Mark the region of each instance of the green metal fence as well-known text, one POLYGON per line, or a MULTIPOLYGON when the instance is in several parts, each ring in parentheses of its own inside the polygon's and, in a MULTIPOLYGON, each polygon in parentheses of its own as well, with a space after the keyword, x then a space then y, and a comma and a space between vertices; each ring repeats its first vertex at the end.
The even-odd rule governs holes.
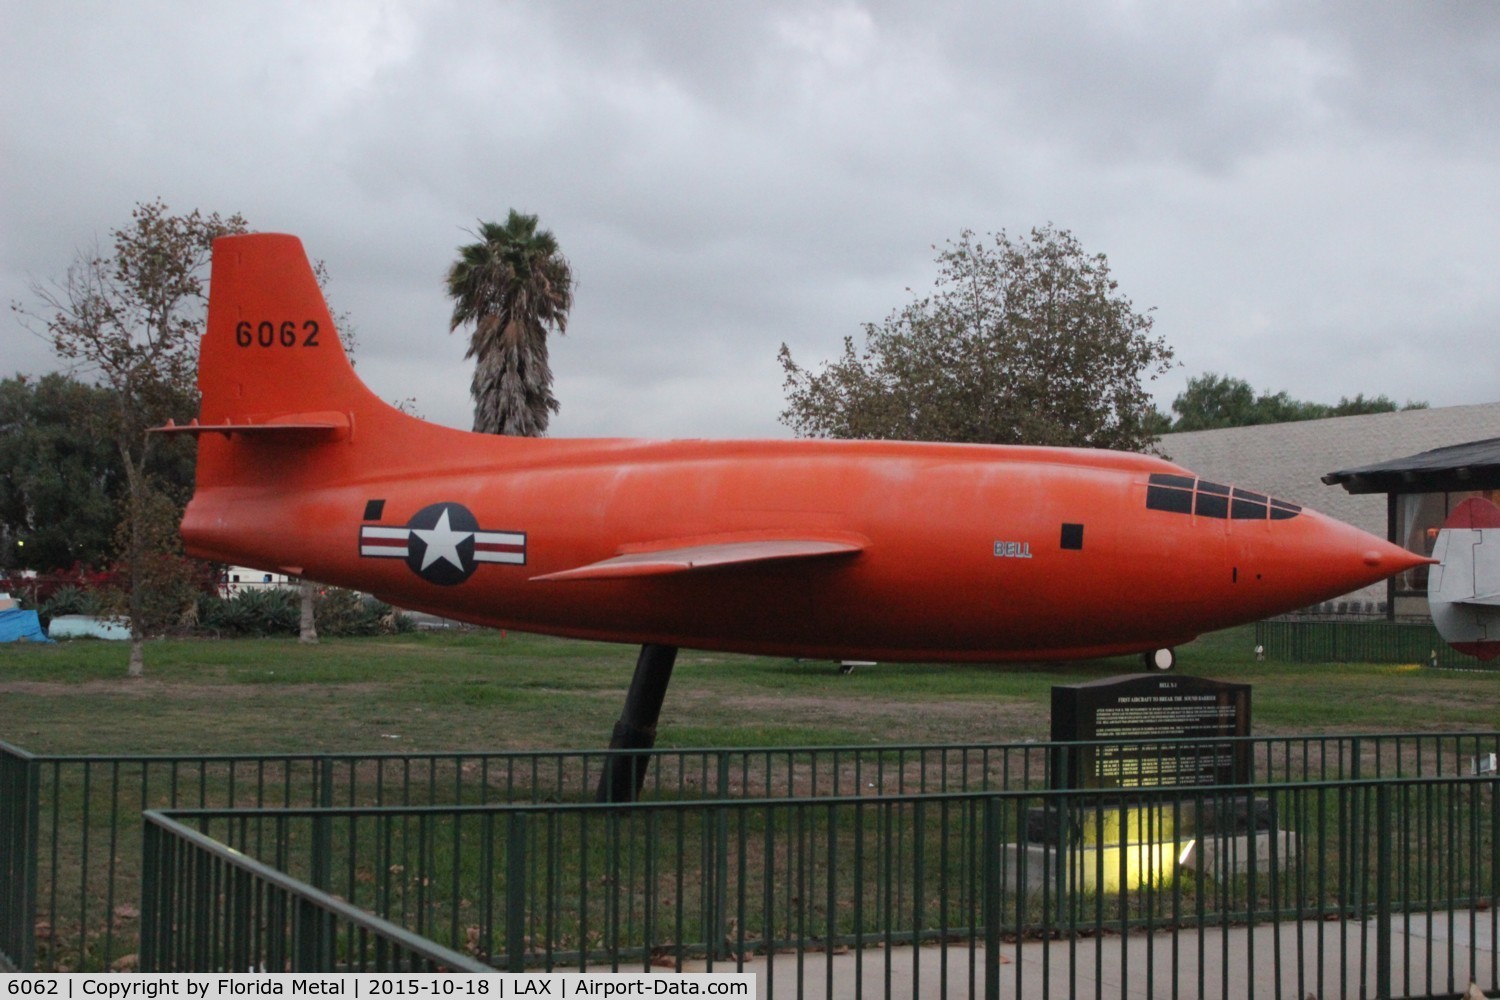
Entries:
MULTIPOLYGON (((148 815, 146 969, 211 971, 225 961, 277 968, 287 954, 243 943, 297 938, 293 908, 263 905, 182 855, 186 839, 250 855, 299 883, 303 893, 330 894, 489 965, 510 970, 755 970, 764 994, 831 995, 836 983, 858 995, 1085 995, 1123 995, 1124 987, 1095 974, 1107 950, 1121 967, 1139 953, 1158 963, 1146 973, 1147 996, 1241 996, 1246 970, 1260 962, 1283 996, 1435 996, 1500 985, 1498 929, 1487 913, 1500 896, 1500 782, 1489 776, 1400 778, 1118 792, 1025 790, 825 798, 345 809, 197 810, 148 815), (1292 928, 1256 955, 1254 928, 1292 928)), ((353 923, 304 935, 303 952, 331 971, 364 962, 369 949, 353 923)))
POLYGON ((1454 649, 1440 636, 1430 622, 1394 622, 1382 619, 1356 620, 1272 619, 1256 623, 1255 641, 1269 660, 1296 662, 1323 662, 1405 663, 1454 669, 1500 669, 1454 649))
MULTIPOLYGON (((36 971, 96 970, 129 965, 136 953, 142 907, 140 898, 141 814, 152 809, 184 809, 404 806, 590 801, 609 753, 579 752, 235 756, 40 756, 0 742, 0 962, 36 971)), ((827 798, 1048 788, 1050 761, 1063 746, 1036 744, 662 750, 648 752, 645 795, 648 800, 827 798)), ((1248 738, 1254 781, 1323 781, 1353 778, 1462 775, 1500 751, 1500 733, 1248 738)), ((1161 741, 1163 752, 1191 755, 1201 752, 1195 741, 1161 741)))
POLYGON ((147 813, 144 834, 142 965, 145 971, 179 970, 316 972, 321 971, 448 971, 491 972, 491 966, 420 937, 215 842, 156 813, 147 813))
POLYGON ((0 969, 30 970, 34 963, 34 921, 37 915, 36 892, 38 873, 38 844, 39 796, 36 778, 38 767, 35 758, 23 750, 0 745, 0 807, 0 969))

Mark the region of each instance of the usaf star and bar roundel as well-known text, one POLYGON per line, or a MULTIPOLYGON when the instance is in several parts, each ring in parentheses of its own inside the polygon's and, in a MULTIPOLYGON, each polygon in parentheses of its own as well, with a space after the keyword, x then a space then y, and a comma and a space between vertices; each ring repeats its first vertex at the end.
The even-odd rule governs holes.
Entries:
POLYGON ((526 565, 526 535, 522 532, 482 530, 472 512, 462 505, 451 501, 427 505, 411 517, 405 526, 362 525, 360 531, 360 556, 370 558, 397 558, 405 560, 410 569, 429 582, 443 586, 451 586, 465 582, 481 563, 526 565))

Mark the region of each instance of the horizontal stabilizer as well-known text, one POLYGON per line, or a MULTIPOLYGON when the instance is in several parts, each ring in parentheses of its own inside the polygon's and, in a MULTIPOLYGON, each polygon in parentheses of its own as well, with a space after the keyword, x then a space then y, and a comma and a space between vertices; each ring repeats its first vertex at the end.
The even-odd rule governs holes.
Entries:
POLYGON ((204 424, 196 420, 182 426, 170 421, 164 426, 151 429, 157 433, 173 433, 197 436, 208 433, 221 434, 227 437, 234 435, 274 436, 280 440, 296 440, 336 441, 347 439, 352 429, 352 422, 349 414, 330 411, 326 412, 283 414, 260 419, 250 418, 236 422, 204 424))
POLYGON ((1441 563, 1430 572, 1428 597, 1434 623, 1445 640, 1455 648, 1485 660, 1500 656, 1500 509, 1484 498, 1472 497, 1454 509, 1438 534, 1432 555, 1441 563))
POLYGON ((816 560, 854 556, 864 550, 864 542, 845 539, 806 539, 768 538, 682 545, 632 552, 580 567, 535 577, 535 581, 563 581, 602 580, 671 574, 801 560, 816 560))

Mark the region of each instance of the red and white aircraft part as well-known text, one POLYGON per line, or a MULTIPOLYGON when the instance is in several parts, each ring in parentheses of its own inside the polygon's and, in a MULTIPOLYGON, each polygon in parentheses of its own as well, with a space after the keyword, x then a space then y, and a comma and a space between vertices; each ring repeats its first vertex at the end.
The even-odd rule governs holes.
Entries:
POLYGON ((1500 507, 1483 498, 1473 497, 1462 502, 1450 515, 1437 537, 1433 554, 1440 564, 1432 568, 1429 580, 1429 602, 1434 623, 1445 640, 1455 648, 1483 660, 1500 657, 1500 507))

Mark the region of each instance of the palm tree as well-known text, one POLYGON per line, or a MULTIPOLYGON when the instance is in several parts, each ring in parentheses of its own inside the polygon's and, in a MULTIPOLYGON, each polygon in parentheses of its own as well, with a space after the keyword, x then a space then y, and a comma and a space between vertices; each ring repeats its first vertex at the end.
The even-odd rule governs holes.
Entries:
POLYGON ((552 375, 548 361, 547 335, 550 328, 565 334, 573 281, 570 266, 551 231, 537 229, 538 217, 511 210, 504 226, 480 221, 476 242, 459 248, 459 257, 447 274, 448 293, 454 301, 450 332, 469 322, 474 326, 466 356, 477 359, 471 390, 475 403, 474 431, 521 436, 541 436, 559 405, 551 390, 552 375))

